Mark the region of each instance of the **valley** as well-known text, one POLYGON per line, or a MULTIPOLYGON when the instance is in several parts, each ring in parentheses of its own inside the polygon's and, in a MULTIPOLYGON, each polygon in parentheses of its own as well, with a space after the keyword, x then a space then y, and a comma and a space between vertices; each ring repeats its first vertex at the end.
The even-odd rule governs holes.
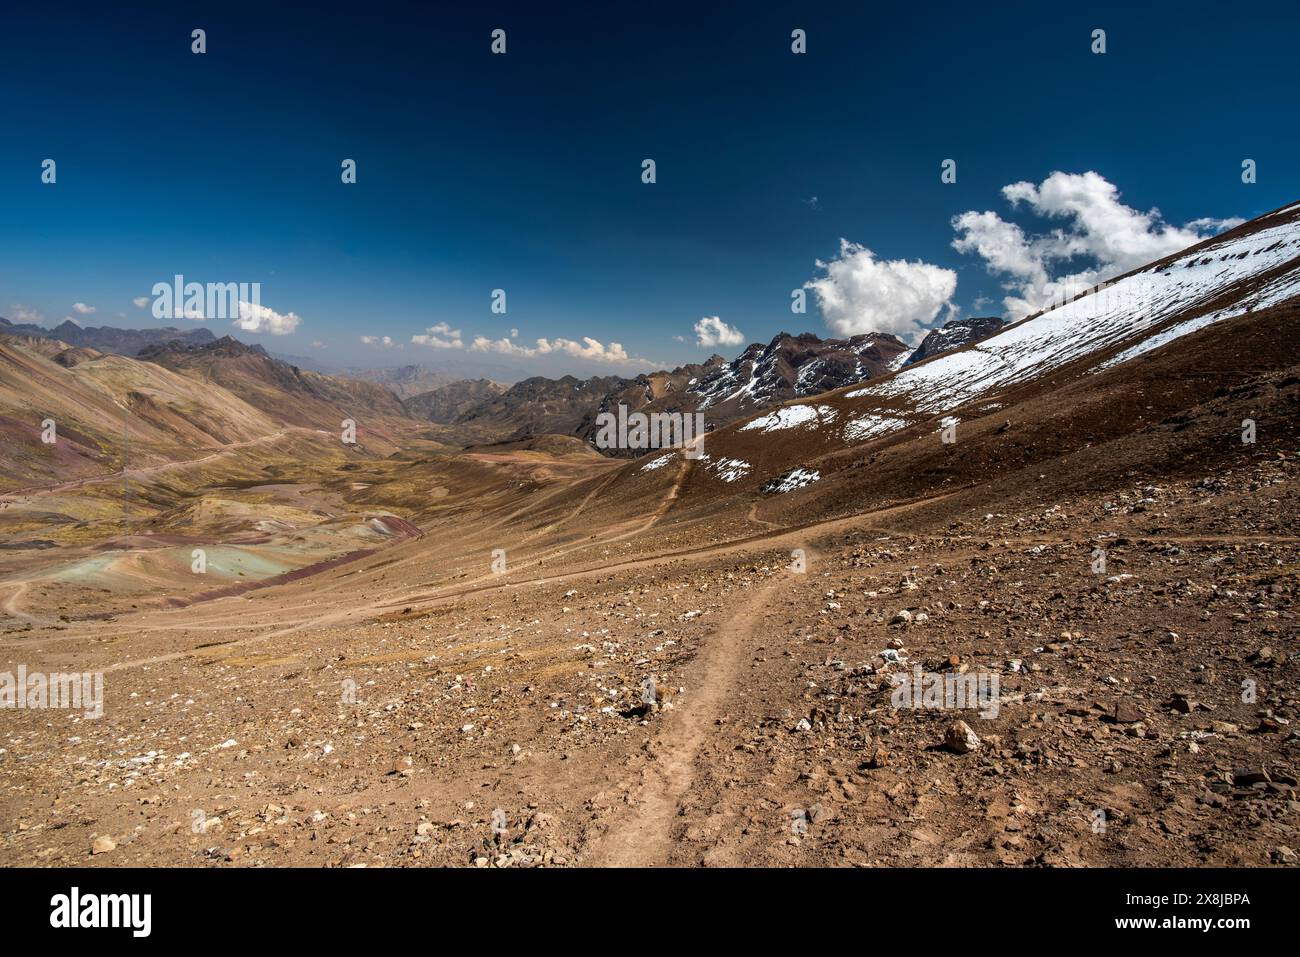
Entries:
POLYGON ((1300 203, 1120 278, 1106 289, 1004 327, 995 322, 907 364, 903 343, 783 337, 699 369, 590 386, 584 399, 545 405, 564 380, 530 381, 527 417, 512 414, 511 390, 473 386, 475 406, 430 399, 452 422, 410 415, 411 398, 372 383, 305 371, 235 342, 149 345, 139 357, 74 354, 45 338, 1 336, 0 669, 104 674, 104 713, 5 710, 0 745, 0 864, 55 866, 1267 866, 1296 864, 1300 690, 1297 679, 1300 438, 1300 203), (598 414, 616 409, 703 413, 709 426, 698 457, 679 448, 607 457, 589 442, 598 414), (891 705, 896 675, 997 677, 996 712, 891 705), (56 420, 60 443, 42 444, 39 422, 56 420), (339 440, 343 418, 357 422, 356 445, 339 440))

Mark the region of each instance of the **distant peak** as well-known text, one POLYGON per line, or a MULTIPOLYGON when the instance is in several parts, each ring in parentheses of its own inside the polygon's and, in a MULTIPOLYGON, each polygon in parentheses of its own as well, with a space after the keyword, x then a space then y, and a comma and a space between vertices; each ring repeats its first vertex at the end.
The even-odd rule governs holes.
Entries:
POLYGON ((954 350, 989 337, 999 331, 1004 323, 1000 317, 969 317, 961 319, 953 319, 930 331, 907 360, 905 365, 909 365, 938 354, 954 350))

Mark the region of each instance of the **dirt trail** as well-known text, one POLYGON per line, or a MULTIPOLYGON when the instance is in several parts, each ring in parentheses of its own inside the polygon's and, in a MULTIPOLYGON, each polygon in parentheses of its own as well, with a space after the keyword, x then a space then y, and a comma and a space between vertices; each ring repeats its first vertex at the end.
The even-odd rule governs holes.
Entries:
MULTIPOLYGON (((568 493, 577 486, 593 480, 590 475, 582 475, 575 478, 558 482, 553 490, 537 497, 529 497, 525 504, 513 509, 503 516, 498 517, 481 525, 480 530, 484 532, 500 527, 525 514, 536 514, 549 502, 568 493)), ((571 512, 559 521, 566 521, 582 511, 585 506, 617 476, 621 465, 605 466, 609 474, 599 478, 595 486, 571 512)))
POLYGON ((35 624, 36 619, 19 608, 19 601, 28 589, 28 582, 19 582, 0 607, 8 615, 19 620, 35 624))
MULTIPOLYGON (((634 527, 627 531, 602 539, 601 544, 608 544, 624 540, 643 533, 655 526, 663 516, 667 514, 677 499, 693 464, 694 460, 683 457, 672 485, 653 513, 644 519, 633 520, 634 527)), ((556 552, 556 557, 585 546, 581 543, 556 552)))
MULTIPOLYGON (((899 503, 875 510, 787 526, 760 519, 755 520, 770 527, 770 531, 695 547, 664 551, 642 557, 603 562, 595 566, 575 568, 563 573, 526 578, 487 575, 468 581, 429 590, 407 591, 398 598, 374 603, 377 609, 388 609, 409 605, 419 609, 430 603, 475 593, 486 589, 566 581, 604 574, 616 570, 625 572, 639 568, 652 567, 676 560, 704 559, 729 554, 743 554, 757 547, 770 547, 780 544, 802 545, 809 535, 823 535, 840 531, 864 529, 899 535, 907 533, 877 529, 869 524, 871 520, 942 501, 965 490, 961 489, 934 496, 899 503)), ((549 561, 580 548, 602 546, 628 538, 632 533, 621 532, 615 535, 577 543, 512 566, 512 572, 549 561)), ((641 532, 650 527, 665 513, 681 487, 682 475, 669 491, 666 498, 648 520, 642 520, 641 532)))
POLYGON ((771 573, 767 581, 753 587, 702 648, 695 661, 680 705, 656 719, 664 723, 650 750, 650 759, 642 770, 642 788, 634 804, 598 839, 583 861, 592 866, 646 867, 668 865, 676 843, 675 836, 681 805, 696 778, 696 761, 718 719, 725 714, 727 701, 734 692, 742 663, 748 660, 747 650, 771 595, 789 582, 789 573, 783 569, 771 573))
MULTIPOLYGON (((489 588, 564 580, 568 575, 542 575, 524 579, 517 578, 518 571, 529 568, 541 568, 574 551, 607 545, 626 540, 649 530, 669 511, 677 498, 693 462, 684 458, 673 483, 654 511, 644 519, 634 519, 615 528, 632 523, 632 529, 580 541, 544 552, 523 561, 511 563, 509 572, 504 575, 487 574, 453 586, 445 586, 423 596, 413 596, 408 592, 404 597, 380 604, 376 603, 375 607, 389 607, 418 601, 428 597, 441 597, 451 589, 458 589, 454 594, 466 594, 489 588), (487 585, 479 585, 483 582, 493 582, 487 585)), ((613 475, 590 493, 571 511, 544 528, 519 540, 521 544, 575 519, 596 495, 614 477, 613 475)), ((627 561, 599 566, 605 568, 627 565, 627 561)), ((696 550, 688 550, 685 554, 691 554, 696 550)))
MULTIPOLYGON (((393 601, 391 593, 361 604, 350 598, 341 608, 285 621, 283 608, 258 610, 279 619, 279 628, 230 642, 242 647, 293 634, 308 628, 325 627, 351 621, 361 622, 397 608, 423 610, 484 591, 577 581, 606 575, 615 570, 624 573, 677 561, 701 561, 727 555, 738 555, 783 545, 805 547, 810 536, 820 536, 860 528, 871 518, 933 503, 955 493, 947 493, 937 497, 901 503, 871 513, 851 515, 773 530, 739 539, 569 570, 559 573, 522 578, 488 573, 478 578, 430 590, 410 591, 393 601)), ((158 624, 139 623, 126 630, 115 629, 97 633, 102 638, 172 631, 214 631, 269 627, 246 617, 231 618, 229 607, 210 608, 208 613, 220 623, 214 625, 205 618, 158 624)), ((191 656, 190 650, 121 662, 111 670, 130 669, 191 656)), ((320 608, 322 592, 331 590, 316 583, 312 594, 317 600, 303 607, 320 608)), ((542 556, 546 561, 582 546, 575 545, 542 556)), ((603 544, 627 537, 624 532, 615 536, 584 544, 603 544)), ((538 563, 535 559, 513 567, 512 572, 538 563)), ((676 483, 665 501, 675 496, 676 483)), ((661 504, 656 516, 667 509, 661 504)))
POLYGON ((763 518, 756 513, 761 503, 756 500, 751 506, 747 514, 747 518, 750 522, 775 529, 783 528, 779 524, 763 518))
MULTIPOLYGON (((326 627, 350 621, 363 622, 397 608, 423 610, 485 591, 560 583, 573 583, 618 571, 622 573, 657 567, 675 561, 695 562, 728 555, 744 555, 760 549, 789 545, 806 548, 808 537, 855 531, 924 539, 935 537, 872 525, 872 517, 908 510, 939 501, 956 493, 947 493, 933 498, 901 503, 873 512, 786 527, 776 526, 770 531, 733 540, 575 569, 553 574, 519 578, 489 574, 429 591, 407 592, 394 601, 389 593, 364 604, 350 600, 343 608, 321 613, 321 593, 331 591, 338 583, 322 587, 317 583, 311 603, 273 607, 256 610, 281 625, 277 629, 262 620, 249 619, 246 614, 232 618, 229 606, 213 607, 205 618, 166 623, 134 623, 129 630, 105 630, 96 636, 102 640, 125 636, 172 631, 191 632, 224 631, 272 627, 270 631, 234 640, 229 643, 242 647, 293 634, 308 628, 326 627), (286 619, 287 612, 313 610, 308 616, 286 619)), ((1149 541, 1249 543, 1264 542, 1291 542, 1300 540, 1289 536, 1201 536, 1142 536, 1149 541)), ((1036 536, 1004 540, 1013 546, 1093 544, 1091 537, 1074 539, 1036 536)), ((128 669, 191 657, 192 649, 122 662, 105 670, 128 669)), ((49 643, 84 640, 84 634, 45 640, 49 643)), ((24 613, 13 611, 17 593, 2 606, 22 618, 24 613)), ((550 559, 579 546, 575 546, 542 556, 550 559)), ((0 641, 0 648, 13 646, 19 642, 0 641)), ((511 570, 537 564, 534 559, 511 570)), ((617 539, 601 539, 596 545, 617 539)))

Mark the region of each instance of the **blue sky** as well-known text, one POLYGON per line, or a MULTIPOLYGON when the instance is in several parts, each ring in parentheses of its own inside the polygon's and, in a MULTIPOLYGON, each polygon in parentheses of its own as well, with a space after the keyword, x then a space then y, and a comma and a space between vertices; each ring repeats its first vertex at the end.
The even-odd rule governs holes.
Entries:
POLYGON ((829 334, 875 327, 910 335, 953 315, 1014 313, 1006 300, 1033 301, 1031 273, 1091 276, 1128 263, 1104 245, 1129 229, 1141 251, 1220 228, 1188 222, 1248 218, 1300 198, 1294 4, 1000 5, 996 11, 939 4, 652 4, 613 12, 549 5, 474 5, 468 12, 370 3, 317 5, 296 14, 267 5, 143 5, 131 11, 65 3, 56 15, 27 4, 6 12, 0 53, 7 79, 0 87, 0 316, 130 326, 161 325, 132 301, 178 273, 197 282, 260 281, 263 305, 298 324, 285 336, 206 323, 279 352, 356 366, 420 362, 465 370, 504 366, 533 374, 633 372, 702 359, 784 331, 829 334), (1019 225, 1031 263, 990 272, 1017 253, 992 247, 1019 225), (997 217, 965 230, 966 252, 954 248, 954 217, 988 211, 997 217), (805 316, 790 313, 791 291, 817 279, 805 316), (694 325, 716 315, 724 339, 701 342, 694 325), (342 159, 358 161, 358 183, 340 183, 342 159), (490 32, 507 30, 507 54, 491 55, 490 32), (39 182, 43 158, 57 160, 57 184, 39 182), (207 30, 207 54, 191 54, 193 28, 207 30), (807 30, 807 54, 791 53, 792 29, 807 30), (490 312, 492 289, 506 290, 507 314, 490 312), (656 160, 657 183, 641 183, 642 159, 656 160), (956 159, 956 183, 940 182, 941 162, 956 159), (1256 160, 1257 182, 1241 182, 1243 158, 1256 160), (1106 54, 1090 52, 1095 28, 1106 30, 1106 54), (410 341, 419 334, 461 347, 435 348, 410 341))

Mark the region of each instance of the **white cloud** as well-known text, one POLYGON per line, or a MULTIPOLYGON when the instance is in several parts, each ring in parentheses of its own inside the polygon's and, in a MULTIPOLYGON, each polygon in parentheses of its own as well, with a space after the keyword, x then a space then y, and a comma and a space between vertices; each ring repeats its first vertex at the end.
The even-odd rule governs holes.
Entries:
POLYGON ((28 307, 22 304, 15 304, 10 307, 11 315, 11 319, 18 324, 38 324, 43 321, 44 317, 39 311, 28 307))
POLYGON ((744 343, 744 335, 739 329, 726 323, 716 316, 702 318, 694 324, 694 330, 697 336, 697 345, 701 347, 730 346, 738 345, 744 343))
POLYGON ((323 349, 328 348, 327 344, 323 342, 318 340, 314 340, 310 344, 312 348, 323 349))
POLYGON ((621 344, 612 341, 608 346, 590 337, 582 337, 581 342, 560 337, 550 340, 540 337, 532 347, 517 344, 506 338, 491 340, 483 336, 478 336, 473 340, 471 351, 492 352, 519 358, 528 358, 551 355, 566 356, 596 362, 653 366, 650 361, 629 356, 621 344))
POLYGON ((1193 220, 1185 224, 1185 228, 1197 231, 1206 231, 1215 234, 1229 230, 1246 222, 1244 218, 1234 217, 1219 219, 1211 217, 1201 217, 1193 220))
POLYGON ((144 309, 150 304, 151 300, 149 296, 140 296, 132 299, 133 304, 138 308, 144 309))
POLYGON ((536 350, 521 346, 517 346, 508 339, 491 340, 483 336, 476 336, 470 347, 472 351, 485 352, 493 352, 510 355, 525 356, 537 355, 536 350))
POLYGON ((448 323, 442 322, 428 328, 425 334, 412 335, 411 342, 441 349, 463 349, 462 332, 457 329, 451 329, 448 323))
POLYGON ((1048 281, 1047 271, 1041 256, 1034 251, 1020 226, 1003 220, 996 213, 968 211, 955 218, 952 225, 963 234, 951 244, 962 253, 975 252, 984 259, 990 271, 1003 273, 1029 284, 1042 284, 1048 281))
POLYGON ((391 337, 387 336, 378 337, 367 335, 362 335, 359 340, 364 344, 371 345, 380 345, 384 348, 391 348, 394 343, 391 337))
POLYGON ((241 330, 256 333, 265 332, 274 335, 286 335, 292 333, 301 323, 301 318, 292 312, 281 314, 265 306, 239 301, 239 317, 234 321, 234 325, 241 330))
POLYGON ((1200 218, 1179 227, 1165 223, 1158 208, 1143 212, 1122 204, 1117 188, 1096 172, 1073 174, 1055 171, 1038 185, 1022 181, 1003 187, 1002 194, 1014 210, 1022 204, 1042 218, 1060 221, 1064 224, 1032 236, 992 211, 969 211, 953 218, 952 225, 957 234, 951 245, 959 252, 978 254, 991 274, 1003 276, 1005 317, 1014 320, 1094 285, 1181 250, 1220 231, 1240 224, 1244 220, 1200 218))
POLYGON ((95 313, 97 308, 81 302, 78 302, 73 304, 73 308, 78 314, 85 315, 95 313))
POLYGON ((957 277, 954 271, 920 261, 880 260, 864 246, 842 239, 839 257, 828 262, 817 260, 817 266, 827 274, 804 284, 815 293, 828 327, 840 336, 877 332, 892 333, 906 339, 912 338, 935 320, 941 310, 952 305, 951 300, 956 288, 957 277))

